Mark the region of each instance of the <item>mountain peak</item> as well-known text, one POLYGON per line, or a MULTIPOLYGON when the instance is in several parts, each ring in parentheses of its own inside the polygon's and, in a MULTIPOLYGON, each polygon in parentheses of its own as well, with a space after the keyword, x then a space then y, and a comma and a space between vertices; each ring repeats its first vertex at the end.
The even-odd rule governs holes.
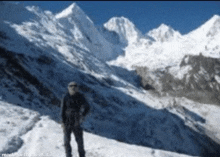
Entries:
POLYGON ((211 37, 212 37, 220 33, 219 29, 220 31, 220 16, 219 15, 215 15, 210 19, 214 21, 212 26, 207 33, 206 36, 211 37))
POLYGON ((104 27, 112 28, 116 26, 116 25, 118 26, 122 26, 125 25, 123 26, 127 25, 133 28, 136 26, 128 19, 123 16, 120 17, 115 17, 111 18, 108 22, 104 24, 104 27))
POLYGON ((215 14, 215 16, 214 14, 212 18, 219 19, 220 17, 220 15, 215 14))
POLYGON ((129 23, 133 25, 133 23, 127 18, 123 16, 119 17, 114 17, 109 20, 110 21, 114 21, 122 23, 129 23))
POLYGON ((150 31, 147 35, 151 36, 152 37, 157 41, 161 41, 162 42, 170 40, 177 37, 179 37, 182 35, 177 31, 176 31, 171 27, 163 23, 159 26, 159 27, 150 31))
POLYGON ((203 31, 207 31, 212 27, 218 22, 220 21, 220 16, 219 15, 215 15, 213 16, 206 22, 201 26, 199 28, 203 29, 203 31))
POLYGON ((74 10, 78 11, 79 12, 83 12, 78 6, 76 3, 72 3, 72 4, 62 11, 60 13, 56 14, 56 17, 57 19, 62 18, 68 17, 68 16, 73 14, 74 10))
POLYGON ((220 26, 220 16, 218 15, 213 15, 211 18, 202 25, 196 29, 192 31, 188 34, 191 37, 201 39, 207 36, 214 36, 214 35, 219 33, 220 31, 219 32, 220 26))
POLYGON ((126 45, 130 43, 133 43, 137 41, 140 36, 142 36, 140 32, 135 26, 129 19, 122 16, 120 17, 115 17, 111 18, 108 22, 104 24, 104 26, 107 30, 116 32, 119 36, 120 40, 120 42, 126 45))
POLYGON ((163 23, 156 29, 165 30, 166 30, 173 29, 167 25, 163 23))

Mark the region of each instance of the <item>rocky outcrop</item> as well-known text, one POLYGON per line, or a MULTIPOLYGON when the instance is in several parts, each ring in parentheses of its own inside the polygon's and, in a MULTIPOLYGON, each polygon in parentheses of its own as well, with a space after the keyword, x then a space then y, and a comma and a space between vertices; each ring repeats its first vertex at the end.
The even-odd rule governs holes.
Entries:
POLYGON ((220 88, 220 59, 214 58, 206 57, 201 54, 196 56, 190 55, 186 55, 182 60, 178 67, 167 67, 163 70, 157 70, 153 72, 148 70, 146 67, 136 67, 136 71, 138 75, 142 77, 141 81, 142 85, 145 89, 151 88, 149 89, 154 89, 160 93, 168 93, 175 96, 184 96, 191 99, 201 102, 205 103, 209 103, 220 104, 220 94, 219 96, 220 88))

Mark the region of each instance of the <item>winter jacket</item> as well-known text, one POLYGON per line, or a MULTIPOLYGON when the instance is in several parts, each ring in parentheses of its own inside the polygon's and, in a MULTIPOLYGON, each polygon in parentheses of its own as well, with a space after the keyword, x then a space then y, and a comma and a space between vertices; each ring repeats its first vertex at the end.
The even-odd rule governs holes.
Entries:
POLYGON ((90 109, 90 107, 84 96, 80 93, 78 92, 71 96, 68 92, 65 96, 64 96, 61 102, 61 114, 62 122, 66 125, 73 125, 80 124, 82 119, 89 113, 90 109))

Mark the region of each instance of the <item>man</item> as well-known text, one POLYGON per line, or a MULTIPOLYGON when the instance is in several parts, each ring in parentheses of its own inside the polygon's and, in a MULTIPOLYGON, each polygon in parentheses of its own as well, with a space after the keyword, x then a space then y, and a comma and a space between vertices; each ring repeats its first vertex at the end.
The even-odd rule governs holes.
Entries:
POLYGON ((85 117, 88 113, 90 109, 90 107, 85 98, 80 92, 79 94, 79 89, 77 83, 75 82, 70 82, 68 85, 68 92, 64 97, 62 100, 61 105, 61 116, 63 125, 64 135, 64 145, 65 147, 66 157, 71 157, 71 147, 70 143, 71 139, 71 132, 73 132, 75 137, 76 143, 77 141, 79 156, 81 157, 85 157, 85 153, 83 139, 83 131, 80 125, 85 117))

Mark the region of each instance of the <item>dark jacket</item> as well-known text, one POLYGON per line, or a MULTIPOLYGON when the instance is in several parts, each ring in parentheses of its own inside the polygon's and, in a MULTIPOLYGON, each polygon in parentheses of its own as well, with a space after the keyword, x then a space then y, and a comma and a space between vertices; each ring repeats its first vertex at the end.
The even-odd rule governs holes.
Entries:
POLYGON ((74 125, 75 123, 79 124, 81 119, 85 117, 88 113, 90 111, 90 107, 84 96, 80 93, 78 92, 72 96, 68 93, 64 96, 61 102, 61 114, 62 122, 67 125, 74 125))

